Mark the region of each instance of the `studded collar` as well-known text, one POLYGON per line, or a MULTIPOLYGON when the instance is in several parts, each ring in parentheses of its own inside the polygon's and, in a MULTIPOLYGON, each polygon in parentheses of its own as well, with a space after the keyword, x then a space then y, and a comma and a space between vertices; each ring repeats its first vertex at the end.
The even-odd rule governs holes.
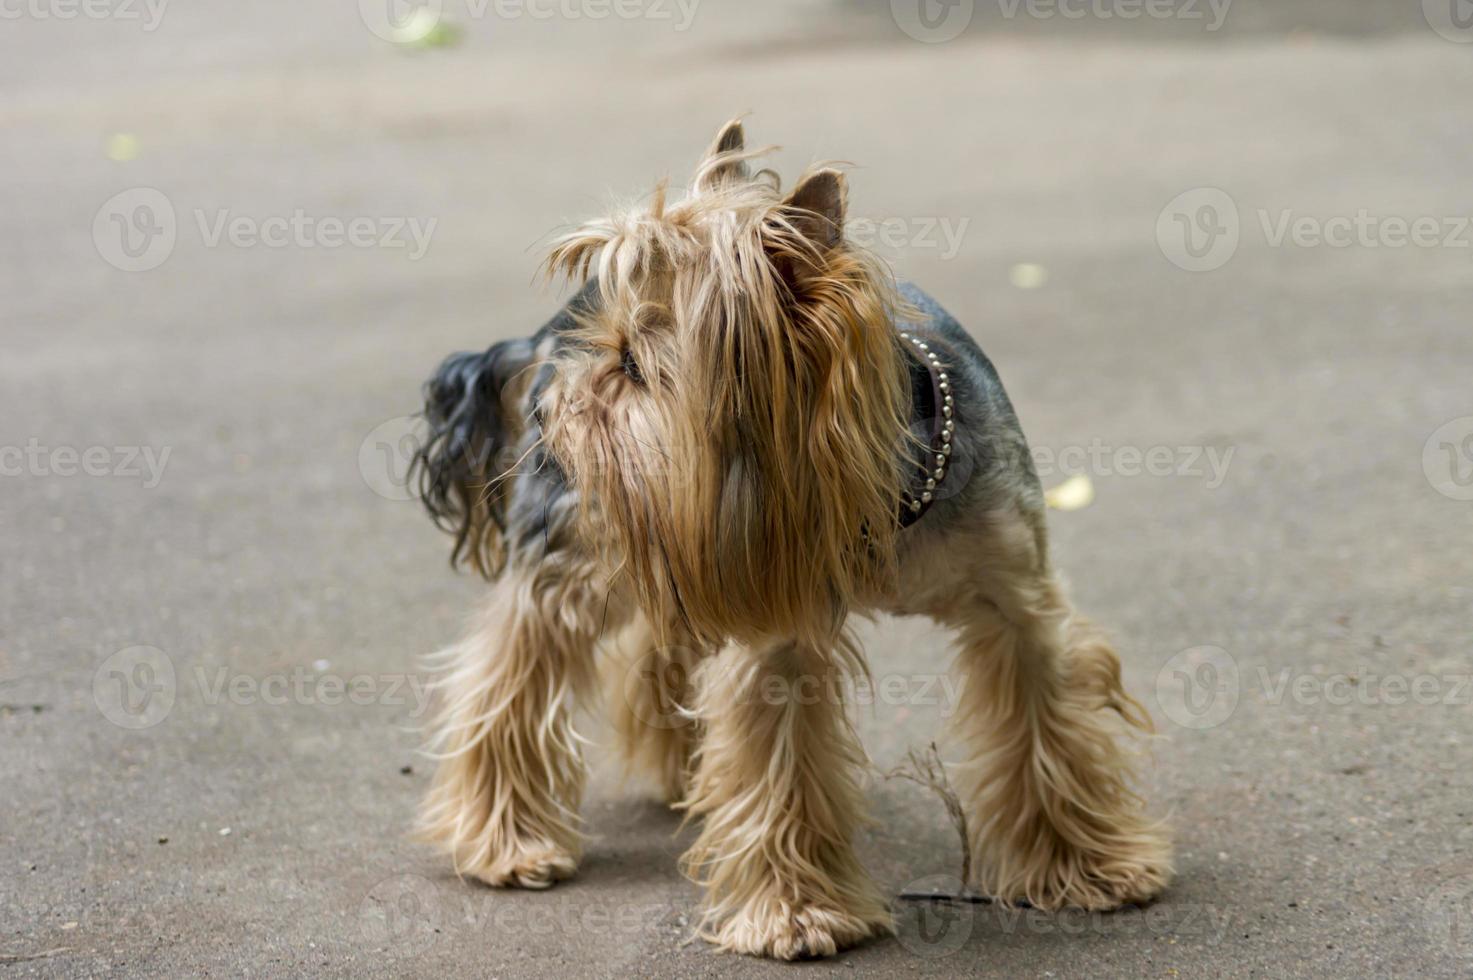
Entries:
POLYGON ((930 425, 925 444, 912 458, 916 471, 909 488, 902 491, 898 512, 898 522, 903 529, 914 524, 930 509, 949 468, 955 426, 951 380, 939 356, 928 343, 908 331, 901 331, 900 337, 919 370, 912 370, 912 395, 917 418, 930 425))

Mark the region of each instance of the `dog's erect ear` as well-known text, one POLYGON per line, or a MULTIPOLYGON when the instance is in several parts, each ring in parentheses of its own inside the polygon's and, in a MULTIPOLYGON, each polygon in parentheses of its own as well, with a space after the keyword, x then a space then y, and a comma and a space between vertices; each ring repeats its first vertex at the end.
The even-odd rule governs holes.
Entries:
POLYGON ((703 156, 694 184, 697 191, 710 190, 724 183, 748 179, 749 171, 745 158, 739 155, 745 150, 745 135, 740 119, 733 119, 725 124, 703 156))
POLYGON ((846 184, 842 173, 829 167, 806 175, 795 187, 784 202, 784 207, 789 210, 791 222, 808 240, 824 251, 839 244, 842 238, 846 203, 846 184))

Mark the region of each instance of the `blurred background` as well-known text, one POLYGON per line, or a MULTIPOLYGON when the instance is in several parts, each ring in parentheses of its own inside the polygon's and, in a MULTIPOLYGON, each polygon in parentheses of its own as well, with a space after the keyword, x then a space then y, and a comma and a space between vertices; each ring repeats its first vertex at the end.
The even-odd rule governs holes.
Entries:
MULTIPOLYGON (((446 567, 447 545, 403 486, 420 384, 446 353, 533 331, 564 299, 535 276, 547 236, 667 177, 680 186, 718 126, 737 113, 786 178, 817 159, 850 162, 850 233, 947 305, 998 363, 1051 492, 1056 557, 1083 608, 1117 635, 1129 685, 1161 726, 1145 791, 1178 828, 1178 883, 1149 913, 1052 917, 971 905, 945 912, 899 902, 900 937, 807 969, 959 976, 1467 975, 1473 967, 1471 588, 1473 485, 1470 91, 1473 9, 1463 0, 805 0, 505 0, 257 2, 210 0, 0 0, 0 615, 0 965, 16 975, 718 975, 785 970, 683 944, 698 895, 673 866, 690 835, 598 746, 587 814, 594 837, 578 878, 547 893, 495 893, 456 881, 445 861, 405 837, 432 765, 416 753, 426 677, 415 658, 452 641, 486 586, 446 567)), ((879 771, 942 734, 953 707, 945 637, 921 624, 884 620, 861 627, 882 686, 858 712, 879 771)), ((957 842, 939 802, 911 783, 876 778, 861 853, 887 893, 929 887, 958 869, 957 842)))

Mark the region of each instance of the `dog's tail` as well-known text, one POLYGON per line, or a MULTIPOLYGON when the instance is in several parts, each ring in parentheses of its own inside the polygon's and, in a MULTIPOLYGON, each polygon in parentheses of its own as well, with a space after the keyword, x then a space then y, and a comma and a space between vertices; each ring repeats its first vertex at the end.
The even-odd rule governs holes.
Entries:
POLYGON ((447 357, 423 387, 429 435, 413 458, 411 476, 435 524, 455 537, 450 564, 467 563, 488 580, 498 575, 505 558, 501 532, 505 529, 506 478, 516 465, 517 444, 529 424, 519 382, 534 359, 534 342, 525 338, 499 342, 482 352, 460 352, 447 357))

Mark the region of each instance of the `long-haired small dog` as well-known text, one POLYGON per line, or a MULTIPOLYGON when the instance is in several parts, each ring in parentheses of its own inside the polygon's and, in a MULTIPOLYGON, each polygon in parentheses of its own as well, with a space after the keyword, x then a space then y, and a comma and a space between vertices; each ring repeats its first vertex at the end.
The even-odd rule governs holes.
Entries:
POLYGON ((665 197, 585 225, 553 242, 547 268, 583 283, 571 301, 533 336, 450 357, 425 387, 432 436, 416 459, 423 501, 455 539, 453 554, 495 583, 477 629, 446 653, 434 750, 441 759, 422 813, 423 831, 452 854, 457 870, 494 886, 544 887, 575 872, 582 837, 578 811, 586 771, 572 715, 603 669, 613 720, 631 759, 656 774, 671 801, 701 826, 682 866, 707 889, 700 934, 723 949, 787 959, 826 955, 893 929, 887 903, 854 855, 865 758, 842 699, 828 695, 867 670, 845 622, 851 613, 923 615, 956 631, 964 696, 958 712, 965 802, 981 891, 1005 901, 1100 910, 1151 899, 1171 875, 1168 838, 1134 791, 1127 735, 1151 722, 1122 686, 1118 656, 1069 606, 1048 560, 1043 497, 1023 433, 991 363, 964 330, 922 291, 895 283, 879 262, 844 238, 845 179, 833 168, 808 171, 786 195, 770 170, 752 174, 739 122, 721 129, 682 200, 665 197))

